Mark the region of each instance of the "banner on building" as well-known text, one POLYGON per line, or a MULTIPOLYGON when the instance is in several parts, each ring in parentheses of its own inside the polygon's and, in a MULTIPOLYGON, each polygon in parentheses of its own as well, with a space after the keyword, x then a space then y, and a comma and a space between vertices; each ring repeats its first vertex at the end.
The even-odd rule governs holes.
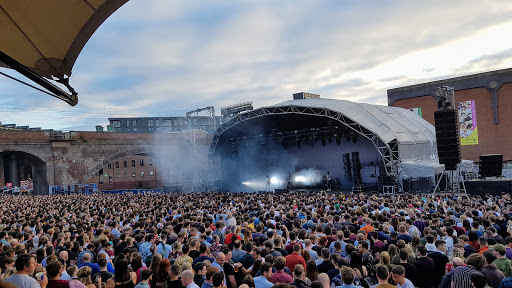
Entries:
POLYGON ((460 138, 460 142, 462 146, 469 145, 478 145, 478 136, 477 121, 475 100, 469 100, 467 101, 459 102, 458 105, 459 130, 460 138))
POLYGON ((420 116, 421 118, 422 116, 422 107, 418 107, 420 108, 409 108, 410 111, 420 116))

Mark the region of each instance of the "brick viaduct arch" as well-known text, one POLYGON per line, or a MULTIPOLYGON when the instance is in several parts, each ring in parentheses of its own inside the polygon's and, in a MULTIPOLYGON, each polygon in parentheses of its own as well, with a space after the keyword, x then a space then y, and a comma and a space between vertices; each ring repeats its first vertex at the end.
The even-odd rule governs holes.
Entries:
MULTIPOLYGON (((212 134, 200 133, 193 136, 194 145, 191 145, 191 137, 181 133, 171 134, 128 133, 90 132, 65 132, 67 133, 48 131, 0 131, 0 153, 5 152, 9 153, 18 152, 26 153, 38 158, 45 163, 46 185, 64 185, 85 183, 88 179, 106 165, 122 157, 130 155, 151 154, 157 157, 169 150, 178 151, 178 152, 188 150, 193 146, 198 150, 207 151, 211 142, 212 134)), ((36 194, 44 194, 48 192, 48 187, 37 189, 36 194)), ((0 184, 5 183, 4 173, 0 174, 0 184)), ((0 163, 2 173, 4 164, 0 163)))

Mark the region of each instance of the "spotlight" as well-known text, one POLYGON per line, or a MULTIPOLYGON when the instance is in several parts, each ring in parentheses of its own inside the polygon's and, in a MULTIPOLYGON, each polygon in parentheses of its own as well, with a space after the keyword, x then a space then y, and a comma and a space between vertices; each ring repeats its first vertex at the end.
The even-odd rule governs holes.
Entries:
POLYGON ((357 138, 358 137, 354 136, 352 138, 353 143, 357 143, 357 138))
POLYGON ((326 145, 326 139, 324 138, 322 138, 321 142, 323 147, 327 146, 326 145))
POLYGON ((241 183, 244 185, 250 185, 250 182, 246 181, 241 183))
POLYGON ((330 136, 328 139, 328 143, 331 144, 332 143, 332 139, 330 136))
POLYGON ((351 139, 351 137, 350 136, 346 136, 346 140, 348 143, 351 139))
POLYGON ((270 183, 273 184, 277 184, 279 182, 277 178, 274 176, 270 178, 270 183))
POLYGON ((336 144, 339 145, 341 144, 341 140, 340 137, 336 137, 336 144))
POLYGON ((302 182, 300 183, 305 182, 305 177, 303 176, 296 176, 294 180, 297 182, 302 182))

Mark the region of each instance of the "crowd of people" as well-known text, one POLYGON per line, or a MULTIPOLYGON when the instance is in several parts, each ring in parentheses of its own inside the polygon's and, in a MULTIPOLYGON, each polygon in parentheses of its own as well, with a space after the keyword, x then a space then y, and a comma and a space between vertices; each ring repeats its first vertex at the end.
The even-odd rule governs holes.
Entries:
POLYGON ((431 197, 412 195, 334 194, 323 192, 289 192, 281 194, 268 193, 114 194, 31 196, 0 195, 0 287, 41 288, 261 288, 397 287, 504 288, 512 287, 512 229, 512 208, 510 195, 503 194, 498 196, 438 195, 431 197))

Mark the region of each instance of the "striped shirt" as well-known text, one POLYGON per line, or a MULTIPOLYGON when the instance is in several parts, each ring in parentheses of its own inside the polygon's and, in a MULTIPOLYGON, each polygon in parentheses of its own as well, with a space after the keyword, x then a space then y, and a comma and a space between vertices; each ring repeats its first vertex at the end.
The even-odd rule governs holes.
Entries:
POLYGON ((471 288, 471 273, 478 272, 469 266, 460 266, 458 267, 457 267, 453 270, 452 281, 454 283, 454 287, 461 288, 471 288))

